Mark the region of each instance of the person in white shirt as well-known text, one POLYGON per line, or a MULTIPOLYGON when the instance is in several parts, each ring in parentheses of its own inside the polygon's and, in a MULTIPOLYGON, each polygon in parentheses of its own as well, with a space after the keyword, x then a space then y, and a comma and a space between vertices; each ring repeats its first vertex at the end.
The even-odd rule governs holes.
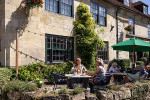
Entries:
POLYGON ((79 58, 77 58, 75 64, 76 65, 72 67, 71 72, 73 73, 77 73, 75 72, 82 74, 84 68, 84 70, 87 70, 84 65, 81 64, 81 59, 79 58))
POLYGON ((119 70, 117 66, 118 64, 115 62, 113 62, 111 68, 110 66, 109 71, 110 73, 119 72, 119 70))

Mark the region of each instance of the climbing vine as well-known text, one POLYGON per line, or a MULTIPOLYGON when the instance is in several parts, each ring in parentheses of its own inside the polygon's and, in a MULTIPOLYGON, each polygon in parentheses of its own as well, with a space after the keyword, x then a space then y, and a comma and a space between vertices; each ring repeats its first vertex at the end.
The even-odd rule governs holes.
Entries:
POLYGON ((95 61, 95 59, 97 52, 97 47, 100 47, 105 45, 104 43, 99 37, 96 31, 96 28, 100 26, 96 24, 94 18, 93 20, 92 15, 89 11, 88 7, 82 3, 78 6, 77 11, 77 17, 78 17, 76 21, 74 21, 74 27, 76 39, 77 43, 76 42, 77 48, 78 54, 79 54, 81 58, 84 65, 88 67, 93 65, 95 61))

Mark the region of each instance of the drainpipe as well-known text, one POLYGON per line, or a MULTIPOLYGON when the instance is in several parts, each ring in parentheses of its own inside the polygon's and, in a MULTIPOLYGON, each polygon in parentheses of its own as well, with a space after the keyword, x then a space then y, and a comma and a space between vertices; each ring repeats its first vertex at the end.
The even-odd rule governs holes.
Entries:
MULTIPOLYGON (((118 31, 119 33, 118 28, 118 14, 121 9, 118 7, 116 13, 116 43, 120 42, 119 41, 118 38, 118 31)), ((117 49, 116 53, 116 57, 118 60, 119 56, 119 51, 117 49)))

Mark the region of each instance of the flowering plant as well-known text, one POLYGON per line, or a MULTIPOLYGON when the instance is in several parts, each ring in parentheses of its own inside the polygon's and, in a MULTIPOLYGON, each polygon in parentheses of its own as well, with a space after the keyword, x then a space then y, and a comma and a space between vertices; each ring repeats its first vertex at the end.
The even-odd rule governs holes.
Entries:
POLYGON ((133 31, 133 27, 130 25, 129 25, 124 28, 125 30, 130 32, 133 31))
POLYGON ((40 89, 44 83, 42 79, 37 78, 37 79, 34 80, 34 81, 40 89))
POLYGON ((36 7, 43 7, 42 4, 43 4, 43 0, 26 0, 26 13, 29 14, 30 10, 31 9, 32 9, 36 7))

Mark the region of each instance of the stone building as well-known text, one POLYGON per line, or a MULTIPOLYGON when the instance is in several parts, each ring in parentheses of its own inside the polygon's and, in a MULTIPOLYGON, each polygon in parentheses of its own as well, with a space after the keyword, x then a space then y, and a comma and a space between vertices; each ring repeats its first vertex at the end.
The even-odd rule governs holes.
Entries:
POLYGON ((112 49, 111 46, 117 43, 132 37, 138 37, 146 41, 149 41, 150 35, 150 17, 148 14, 148 5, 144 4, 145 3, 139 2, 133 3, 132 0, 44 0, 43 7, 35 8, 31 10, 29 16, 26 16, 25 12, 24 3, 22 3, 22 0, 6 0, 0 0, 0 62, 2 66, 16 66, 16 28, 21 27, 19 31, 19 65, 23 65, 28 64, 34 62, 44 62, 48 64, 51 63, 59 63, 64 62, 68 60, 73 60, 77 57, 77 53, 75 47, 75 39, 73 35, 73 21, 77 18, 76 13, 78 5, 82 2, 89 7, 92 14, 93 12, 93 17, 97 23, 100 23, 105 32, 100 32, 99 35, 102 40, 106 42, 106 48, 99 48, 97 56, 102 58, 106 61, 112 60, 117 57, 120 58, 129 58, 129 52, 117 52, 112 49), (132 25, 134 27, 134 31, 130 33, 126 32, 123 28, 128 25, 132 25))

